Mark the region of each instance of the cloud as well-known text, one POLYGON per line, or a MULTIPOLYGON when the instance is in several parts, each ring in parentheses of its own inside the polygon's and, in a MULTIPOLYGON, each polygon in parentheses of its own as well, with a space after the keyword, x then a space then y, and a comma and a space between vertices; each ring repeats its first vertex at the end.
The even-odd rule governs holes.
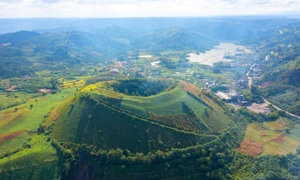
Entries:
POLYGON ((179 0, 0 0, 0 18, 37 17, 151 17, 174 16, 202 16, 225 15, 234 15, 277 14, 297 12, 300 7, 300 0, 183 0, 185 1, 179 0))
POLYGON ((17 3, 22 2, 22 0, 1 0, 2 3, 17 3))

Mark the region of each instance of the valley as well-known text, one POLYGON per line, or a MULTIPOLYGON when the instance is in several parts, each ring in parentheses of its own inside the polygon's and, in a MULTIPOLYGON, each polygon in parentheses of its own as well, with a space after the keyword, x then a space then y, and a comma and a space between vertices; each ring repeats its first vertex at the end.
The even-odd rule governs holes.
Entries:
POLYGON ((237 18, 234 24, 231 19, 213 19, 206 21, 186 18, 180 25, 170 20, 170 24, 157 22, 158 29, 148 25, 148 19, 137 19, 140 28, 136 30, 122 23, 117 26, 92 28, 87 31, 77 31, 79 27, 66 31, 54 31, 40 32, 22 31, 0 35, 0 106, 0 179, 177 179, 275 179, 297 179, 299 175, 300 156, 299 79, 299 42, 300 22, 293 19, 266 19, 270 24, 267 28, 263 19, 250 19, 237 18), (281 36, 278 32, 286 34, 281 36))

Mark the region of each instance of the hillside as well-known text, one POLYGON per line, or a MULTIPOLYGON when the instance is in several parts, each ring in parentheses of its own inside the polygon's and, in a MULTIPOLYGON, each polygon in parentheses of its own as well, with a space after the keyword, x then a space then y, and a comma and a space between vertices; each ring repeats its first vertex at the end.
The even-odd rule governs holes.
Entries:
POLYGON ((192 50, 204 52, 212 48, 217 45, 218 45, 218 41, 214 40, 205 34, 198 33, 200 32, 198 31, 194 31, 182 28, 167 28, 169 29, 165 29, 156 31, 149 33, 140 39, 142 46, 151 51, 158 51, 158 53, 161 49, 168 50, 192 50))
POLYGON ((0 180, 23 179, 105 179, 109 180, 140 179, 207 179, 211 180, 244 179, 269 179, 295 180, 300 178, 300 119, 289 114, 300 114, 300 20, 266 17, 242 16, 244 17, 165 18, 59 19, 24 19, 0 20, 0 32, 10 32, 16 28, 18 32, 0 35, 0 180), (214 93, 218 91, 230 95, 232 101, 224 101, 214 93), (242 106, 243 99, 240 93, 253 105, 242 106), (193 55, 200 58, 194 61, 190 59, 193 55), (263 99, 266 103, 256 102, 263 99), (19 31, 27 28, 31 31, 19 31), (224 62, 213 63, 223 59, 224 62))
MULTIPOLYGON (((160 150, 166 151, 175 148, 183 148, 196 145, 199 143, 204 144, 216 139, 218 134, 228 129, 228 125, 231 121, 223 112, 219 106, 211 101, 196 87, 190 84, 181 82, 172 85, 156 95, 146 96, 132 96, 117 92, 111 89, 111 85, 115 83, 122 83, 122 81, 117 82, 103 82, 90 85, 81 90, 81 92, 63 102, 51 112, 49 118, 44 125, 46 130, 52 131, 50 136, 59 142, 70 142, 82 144, 93 145, 100 149, 110 149, 115 148, 128 149, 133 152, 148 152, 160 150)), ((140 85, 144 83, 149 83, 145 80, 133 80, 140 85)), ((163 80, 155 81, 153 86, 163 83, 163 80)))
POLYGON ((256 83, 262 87, 260 90, 261 94, 268 99, 277 106, 283 109, 295 114, 300 115, 300 98, 299 94, 300 90, 300 78, 299 80, 300 72, 300 53, 299 55, 300 45, 299 41, 300 37, 300 24, 296 23, 277 29, 271 33, 266 37, 262 38, 263 40, 258 41, 258 45, 260 49, 264 49, 261 53, 263 64, 265 65, 264 70, 265 70, 264 74, 261 79, 256 83), (264 56, 269 56, 270 60, 266 62, 264 56))
POLYGON ((6 44, 19 42, 25 40, 27 40, 39 35, 39 33, 27 31, 19 31, 19 32, 3 34, 4 35, 0 35, 0 47, 2 44, 6 44))

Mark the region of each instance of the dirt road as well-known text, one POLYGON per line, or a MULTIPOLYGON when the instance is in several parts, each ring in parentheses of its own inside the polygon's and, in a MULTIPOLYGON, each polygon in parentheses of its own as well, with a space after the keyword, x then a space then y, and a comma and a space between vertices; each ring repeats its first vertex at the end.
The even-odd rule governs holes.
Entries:
POLYGON ((296 115, 291 113, 276 106, 267 100, 265 98, 261 97, 268 105, 272 105, 275 109, 283 111, 292 116, 300 119, 300 116, 296 115))

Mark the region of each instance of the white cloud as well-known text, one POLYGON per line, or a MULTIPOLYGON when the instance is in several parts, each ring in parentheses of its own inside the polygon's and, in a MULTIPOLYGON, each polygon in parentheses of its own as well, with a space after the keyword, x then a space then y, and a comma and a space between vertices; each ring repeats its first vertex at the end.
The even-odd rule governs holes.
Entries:
POLYGON ((179 0, 0 0, 0 18, 38 17, 151 17, 174 16, 200 16, 223 15, 241 15, 264 14, 275 14, 295 12, 300 8, 300 0, 183 0, 185 1, 179 0))

